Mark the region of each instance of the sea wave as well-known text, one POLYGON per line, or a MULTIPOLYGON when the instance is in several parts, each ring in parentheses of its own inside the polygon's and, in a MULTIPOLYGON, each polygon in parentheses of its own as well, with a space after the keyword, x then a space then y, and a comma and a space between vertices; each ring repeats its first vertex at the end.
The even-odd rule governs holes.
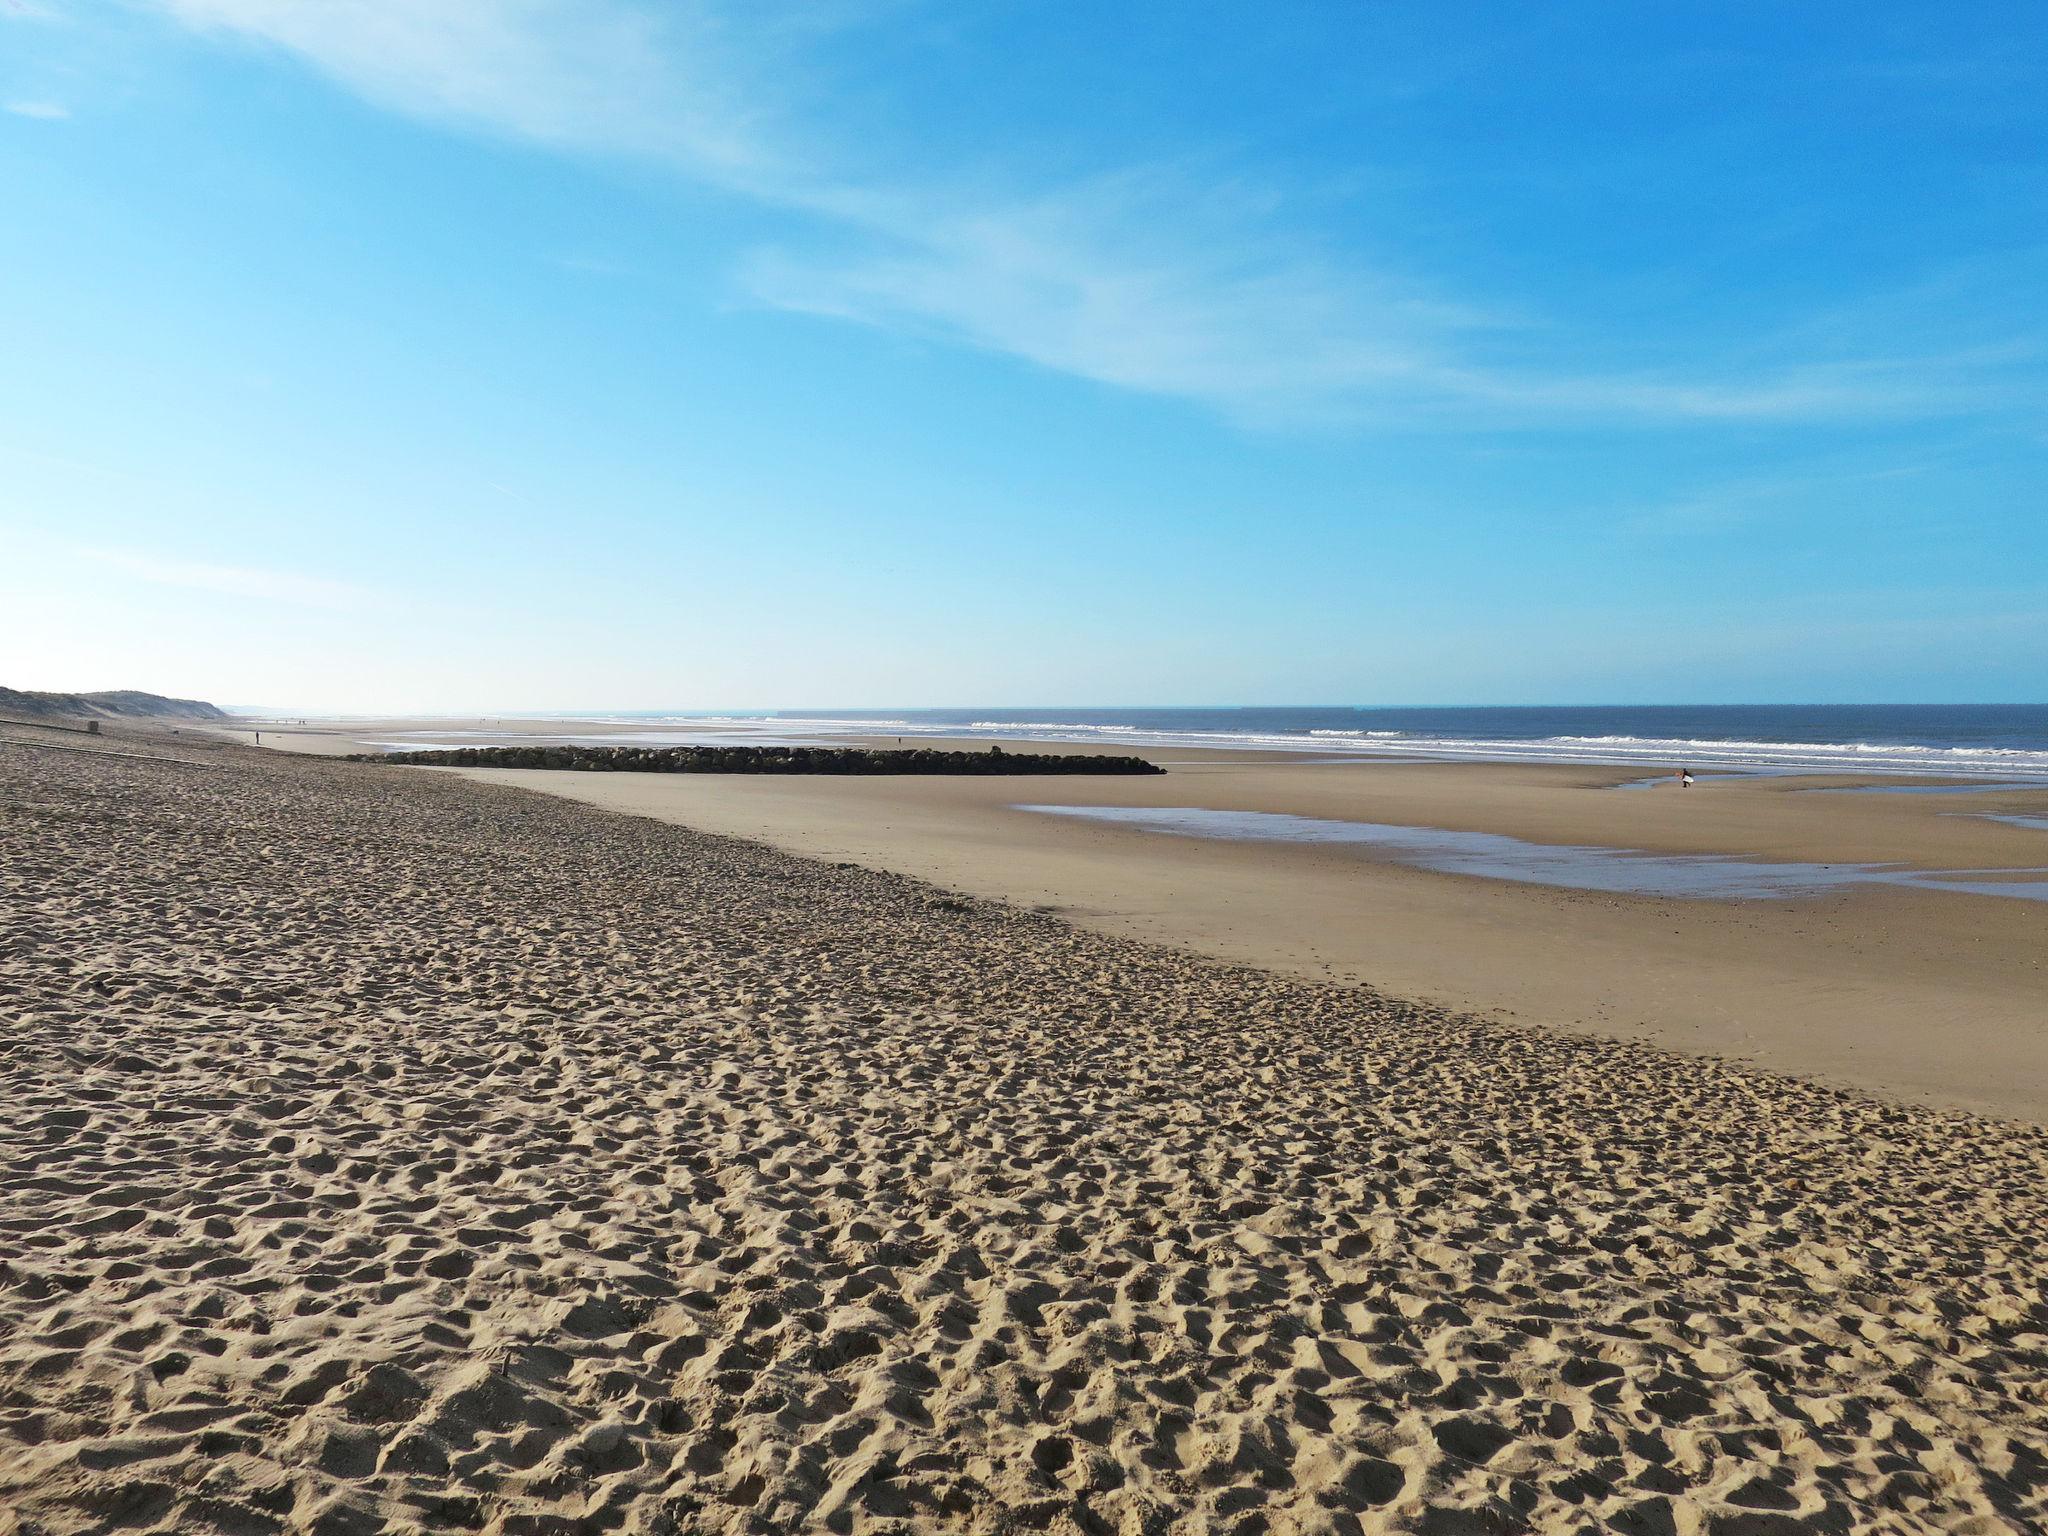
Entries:
POLYGON ((1138 734, 1143 728, 1129 725, 1087 724, 1072 722, 1027 722, 986 720, 971 722, 961 729, 998 732, 1005 731, 1066 731, 1108 734, 1138 734))
POLYGON ((2035 758, 2048 757, 2048 753, 1987 746, 1940 746, 1909 743, 1829 742, 1786 742, 1707 738, 1664 738, 1623 735, 1566 735, 1546 739, 1560 744, 1581 744, 1667 750, 1702 749, 1799 754, 1868 754, 1939 757, 1950 756, 2035 758))
POLYGON ((1597 765, 1713 768, 1776 772, 1858 772, 1930 773, 2048 779, 2048 750, 1865 742, 1795 742, 1612 735, 1560 735, 1540 738, 1470 737, 1381 730, 1318 728, 1296 731, 1209 730, 1075 722, 982 720, 960 725, 917 724, 910 728, 920 734, 951 736, 998 733, 1034 739, 1078 742, 1114 740, 1124 746, 1312 752, 1340 757, 1549 762, 1597 765))

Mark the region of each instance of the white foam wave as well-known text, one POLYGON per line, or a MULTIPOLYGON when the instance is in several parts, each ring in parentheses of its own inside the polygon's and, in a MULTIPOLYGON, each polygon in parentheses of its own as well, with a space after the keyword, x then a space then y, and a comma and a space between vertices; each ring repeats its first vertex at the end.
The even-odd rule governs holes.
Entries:
POLYGON ((1534 739, 1459 737, 1395 731, 1319 728, 1296 732, 1218 731, 1052 721, 1014 722, 979 721, 963 726, 914 725, 917 733, 950 736, 1001 732, 1015 737, 1068 742, 1114 741, 1127 746, 1285 751, 1422 760, 1528 761, 1601 765, 1712 768, 1783 772, 1939 773, 1963 776, 2048 778, 2048 751, 1995 747, 1939 747, 1907 743, 1787 742, 1665 737, 1563 735, 1534 739))
POLYGON ((1727 740, 1699 738, 1662 738, 1621 735, 1566 735, 1547 739, 1559 743, 1609 746, 1666 751, 1689 750, 1744 751, 1762 753, 1810 755, 1872 755, 1939 758, 1943 756, 2039 758, 2048 754, 2011 748, 1855 742, 1840 743, 1727 740))
POLYGON ((1128 725, 1111 725, 1064 722, 975 721, 960 729, 990 732, 1042 732, 1055 731, 1100 734, 1141 734, 1144 728, 1128 725))

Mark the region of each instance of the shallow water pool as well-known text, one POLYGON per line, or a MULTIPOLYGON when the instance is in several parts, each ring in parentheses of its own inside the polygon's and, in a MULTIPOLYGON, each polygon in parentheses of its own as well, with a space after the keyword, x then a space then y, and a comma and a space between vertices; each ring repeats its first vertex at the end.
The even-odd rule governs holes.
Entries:
POLYGON ((1728 855, 1665 854, 1598 846, 1541 844, 1503 835, 1255 812, 1183 807, 1109 807, 1023 804, 1020 810, 1126 825, 1161 834, 1243 841, 1362 844, 1384 852, 1400 863, 1433 871, 1584 890, 1693 899, 1777 899, 1814 895, 1847 887, 1878 884, 2048 901, 2048 869, 1921 871, 1894 865, 1769 862, 1728 855))

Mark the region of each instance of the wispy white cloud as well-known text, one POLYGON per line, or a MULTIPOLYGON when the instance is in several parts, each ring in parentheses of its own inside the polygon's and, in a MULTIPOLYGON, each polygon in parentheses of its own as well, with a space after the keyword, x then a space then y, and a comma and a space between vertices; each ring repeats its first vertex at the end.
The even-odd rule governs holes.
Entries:
POLYGON ((812 78, 801 52, 811 32, 860 20, 862 8, 723 7, 715 0, 647 7, 619 0, 155 0, 186 26, 283 49, 391 110, 564 150, 656 160, 704 185, 799 216, 800 234, 742 259, 744 290, 761 304, 965 344, 1110 386, 1188 399, 1246 418, 1467 416, 1722 421, 1802 420, 1953 411, 1982 404, 1979 372, 1915 357, 1871 362, 1754 361, 1751 365, 1628 375, 1499 362, 1502 321, 1318 244, 1290 223, 1285 198, 1273 188, 1172 169, 1127 167, 1051 189, 938 180, 841 162, 848 135, 788 84, 812 78))
POLYGON ((729 59, 720 24, 708 8, 685 3, 645 10, 607 0, 328 0, 158 0, 160 7, 195 30, 256 40, 295 54, 375 102, 411 115, 488 130, 559 147, 659 157, 702 178, 743 188, 774 174, 759 106, 723 67, 729 59))
POLYGON ((4 104, 4 110, 11 115, 36 120, 55 121, 67 119, 71 116, 70 110, 62 104, 45 100, 10 100, 4 104))
POLYGON ((946 338, 1110 385, 1249 409, 1301 407, 1321 400, 1430 387, 1447 336, 1487 326, 1487 318, 1278 234, 1264 223, 1272 199, 1168 170, 1123 171, 1032 197, 981 197, 860 188, 840 189, 828 200, 842 227, 813 248, 756 251, 741 273, 754 296, 778 307, 946 338))
POLYGON ((1839 461, 1778 473, 1737 477, 1706 486, 1663 504, 1626 513, 1617 519, 1613 531, 1625 537, 1663 540, 1717 537, 1762 523, 1795 524, 1816 509, 1832 511, 1851 499, 1866 507, 1890 483, 1913 481, 1928 474, 1934 466, 1928 463, 1896 463, 1873 467, 1852 467, 1839 461))
POLYGON ((127 548, 82 547, 75 551, 82 558, 146 582, 298 606, 347 611, 364 606, 373 597, 369 590, 349 583, 295 573, 183 560, 127 548))

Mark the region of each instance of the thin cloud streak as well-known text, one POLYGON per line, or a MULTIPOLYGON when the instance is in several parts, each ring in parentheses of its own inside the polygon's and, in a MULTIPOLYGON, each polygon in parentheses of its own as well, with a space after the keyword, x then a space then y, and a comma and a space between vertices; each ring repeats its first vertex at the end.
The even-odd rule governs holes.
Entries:
POLYGON ((58 121, 69 119, 72 114, 68 108, 58 103, 39 100, 15 100, 4 103, 4 110, 11 115, 34 120, 58 121))
POLYGON ((1509 328, 1420 287, 1339 258, 1276 226, 1276 197, 1165 170, 1130 169, 1037 194, 982 187, 959 191, 833 170, 811 146, 849 137, 792 127, 795 103, 779 103, 767 80, 802 76, 789 57, 805 27, 704 2, 643 11, 613 0, 326 0, 156 0, 188 28, 256 40, 294 54, 369 99, 404 114, 565 150, 657 160, 709 188, 805 217, 816 238, 750 253, 737 274, 745 291, 761 305, 961 344, 1104 385, 1195 401, 1247 422, 1415 420, 1441 415, 1494 420, 1795 421, 1964 413, 1996 402, 1986 372, 1917 357, 1753 368, 1691 377, 1587 374, 1484 362, 1486 344, 1509 328))
POLYGON ((742 280, 756 299, 777 307, 956 341, 1113 386, 1250 408, 1410 387, 1426 374, 1443 335, 1479 321, 1423 296, 1258 234, 1227 193, 1189 186, 1165 174, 1126 174, 1032 200, 945 204, 898 194, 840 194, 833 204, 845 223, 867 237, 863 251, 809 254, 783 249, 757 252, 742 268, 742 280), (1184 210, 1205 205, 1212 211, 1197 225, 1184 210))
POLYGON ((1661 542, 1721 538, 1765 522, 1781 525, 1797 522, 1815 507, 1830 508, 1852 493, 1867 497, 1873 487, 1926 475, 1932 466, 1923 462, 1858 469, 1818 466, 1790 473, 1743 477, 1707 486, 1679 499, 1620 517, 1612 527, 1616 536, 1661 542))
POLYGON ((298 606, 344 611, 365 607, 373 595, 367 589, 339 581, 292 573, 173 559, 134 549, 87 547, 75 551, 81 557, 146 582, 298 606))
POLYGON ((763 184, 779 170, 764 151, 768 126, 726 72, 709 8, 682 3, 655 12, 594 0, 331 0, 159 0, 159 7, 195 31, 246 37, 295 54, 375 103, 408 115, 517 137, 547 146, 661 159, 707 182, 743 191, 763 184))

